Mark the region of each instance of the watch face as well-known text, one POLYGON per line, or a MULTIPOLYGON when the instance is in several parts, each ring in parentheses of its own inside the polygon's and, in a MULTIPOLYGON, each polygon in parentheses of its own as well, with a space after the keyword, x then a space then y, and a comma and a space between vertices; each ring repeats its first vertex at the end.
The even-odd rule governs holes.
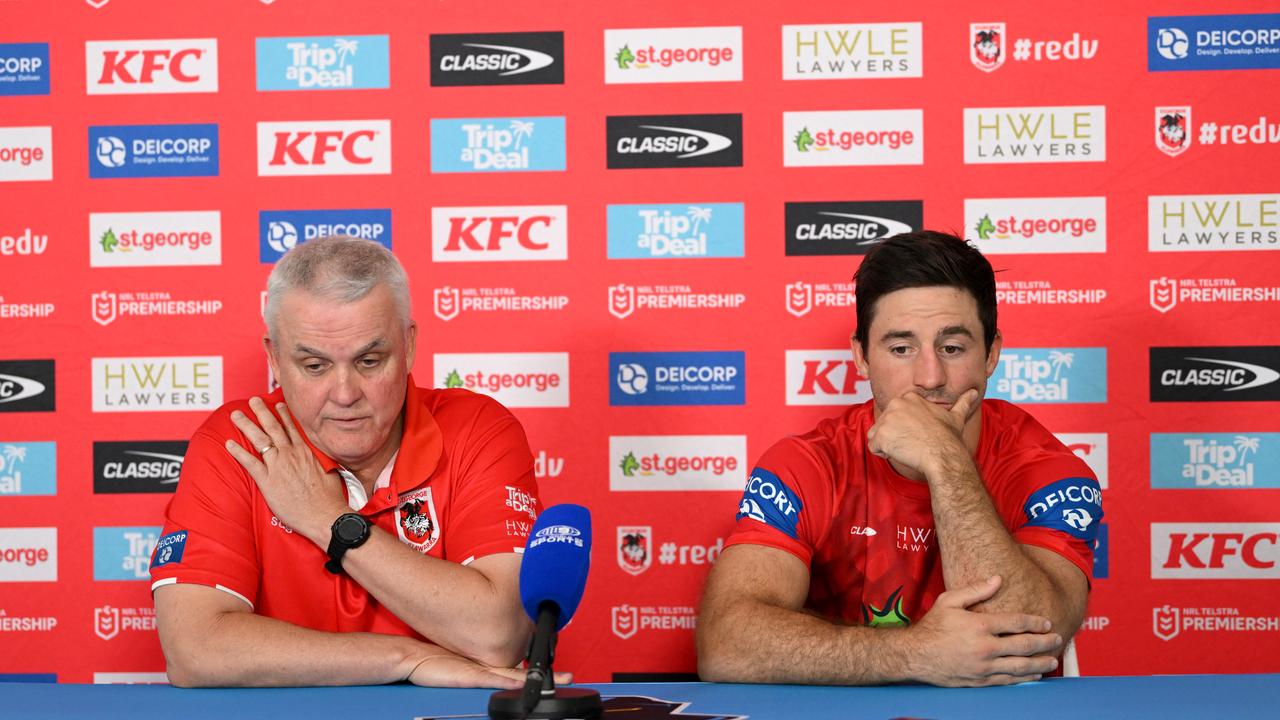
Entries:
POLYGON ((337 527, 337 534, 340 540, 347 543, 358 541, 364 535, 367 525, 367 521, 356 515, 345 515, 341 519, 337 527))

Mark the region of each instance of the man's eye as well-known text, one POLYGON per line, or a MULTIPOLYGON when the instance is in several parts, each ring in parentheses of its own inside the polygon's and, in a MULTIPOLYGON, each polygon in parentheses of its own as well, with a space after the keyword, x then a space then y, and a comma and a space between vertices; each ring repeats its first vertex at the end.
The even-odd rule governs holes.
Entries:
POLYGON ((360 366, 367 368, 371 368, 375 367, 381 363, 381 359, 369 357, 370 358, 362 358, 359 362, 360 366))
POLYGON ((911 349, 907 346, 896 346, 889 349, 889 352, 894 355, 898 355, 900 356, 908 354, 911 349))
POLYGON ((943 346, 942 350, 944 354, 952 355, 957 354, 963 352, 963 347, 955 345, 946 345, 948 346, 943 346))
POLYGON ((306 363, 303 367, 307 372, 317 373, 323 369, 324 365, 320 363, 306 363))

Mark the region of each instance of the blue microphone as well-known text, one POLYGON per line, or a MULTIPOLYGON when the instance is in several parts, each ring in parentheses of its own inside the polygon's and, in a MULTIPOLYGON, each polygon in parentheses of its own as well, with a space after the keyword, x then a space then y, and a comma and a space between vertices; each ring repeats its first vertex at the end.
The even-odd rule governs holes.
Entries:
POLYGON ((526 682, 523 691, 500 691, 492 695, 488 707, 490 718, 514 719, 535 718, 600 718, 603 711, 598 691, 575 688, 556 690, 552 667, 557 634, 571 619, 583 596, 590 566, 591 524, 589 510, 581 505, 563 504, 547 508, 539 515, 531 531, 523 556, 520 574, 520 593, 523 607, 537 625, 530 644, 526 682))

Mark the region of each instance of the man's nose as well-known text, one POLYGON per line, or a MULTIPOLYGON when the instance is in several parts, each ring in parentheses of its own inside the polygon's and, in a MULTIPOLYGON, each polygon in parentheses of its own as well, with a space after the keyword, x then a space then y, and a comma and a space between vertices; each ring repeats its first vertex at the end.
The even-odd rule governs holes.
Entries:
POLYGON ((944 386, 946 382, 946 375, 944 366, 937 354, 931 351, 927 351, 919 354, 914 365, 914 374, 913 381, 916 386, 925 389, 932 389, 944 386))
POLYGON ((359 373, 352 368, 339 367, 335 375, 334 384, 330 391, 330 398, 336 404, 346 406, 355 404, 362 397, 361 380, 359 373))

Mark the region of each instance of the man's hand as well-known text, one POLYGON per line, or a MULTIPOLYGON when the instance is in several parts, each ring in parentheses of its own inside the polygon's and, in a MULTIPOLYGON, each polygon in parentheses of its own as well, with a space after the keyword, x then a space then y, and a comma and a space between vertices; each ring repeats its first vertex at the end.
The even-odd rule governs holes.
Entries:
POLYGON ((976 389, 970 389, 961 395, 950 409, 927 400, 912 390, 890 401, 880 413, 867 433, 868 447, 872 453, 922 474, 928 475, 929 465, 940 458, 959 453, 967 455, 962 434, 966 423, 980 397, 976 389))
POLYGON ((248 401, 257 423, 238 410, 231 413, 231 420, 252 445, 253 453, 229 438, 226 442, 226 449, 254 479, 270 508, 279 520, 311 540, 323 549, 328 545, 331 524, 340 515, 351 510, 344 499, 342 481, 332 473, 326 474, 297 429, 285 404, 280 402, 276 407, 282 421, 277 420, 260 397, 253 397, 248 401))
MULTIPOLYGON (((519 689, 523 687, 526 679, 526 670, 519 668, 492 668, 464 658, 436 645, 423 644, 421 653, 410 659, 411 667, 404 679, 416 685, 427 687, 479 688, 519 689)), ((555 673, 555 681, 558 686, 573 682, 571 673, 555 673)))
POLYGON ((915 664, 911 674, 916 679, 936 685, 950 687, 1004 685, 1037 680, 1057 667, 1056 654, 1062 645, 1062 637, 1050 632, 1051 622, 1043 617, 1013 613, 979 613, 966 609, 993 597, 1002 582, 1000 576, 994 576, 983 583, 944 592, 920 622, 907 630, 913 637, 915 664))

